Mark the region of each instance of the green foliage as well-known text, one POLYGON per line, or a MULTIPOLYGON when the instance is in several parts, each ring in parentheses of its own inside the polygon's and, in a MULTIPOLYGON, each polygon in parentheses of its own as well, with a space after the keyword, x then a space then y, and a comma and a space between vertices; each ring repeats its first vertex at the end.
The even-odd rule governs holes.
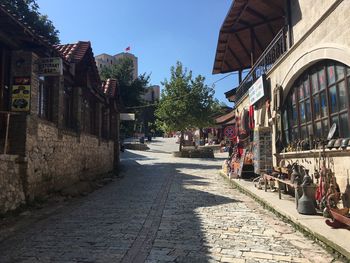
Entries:
POLYGON ((156 111, 156 115, 159 119, 157 123, 158 127, 162 128, 165 132, 172 131, 185 131, 194 128, 200 128, 208 126, 212 123, 212 117, 218 107, 218 101, 214 99, 214 90, 204 83, 205 79, 203 76, 199 75, 193 79, 192 72, 183 67, 182 62, 177 62, 176 67, 171 67, 171 71, 170 80, 165 80, 162 84, 164 87, 158 107, 156 111))
POLYGON ((142 132, 145 124, 143 118, 144 114, 144 110, 141 106, 145 105, 141 97, 144 93, 149 83, 150 77, 145 74, 140 75, 135 79, 133 79, 133 63, 131 59, 127 57, 123 57, 118 59, 116 64, 110 67, 106 67, 102 68, 101 73, 101 77, 103 81, 109 78, 113 78, 118 80, 118 87, 120 94, 122 107, 124 108, 123 112, 131 112, 135 113, 135 122, 121 122, 121 133, 125 136, 132 136, 135 131, 142 132))
POLYGON ((29 25, 31 27, 40 35, 44 36, 51 44, 59 44, 60 41, 58 36, 59 32, 54 26, 51 20, 49 20, 47 15, 42 15, 39 11, 39 7, 35 0, 1 0, 2 4, 12 13, 16 14, 18 18, 29 25))
POLYGON ((181 63, 177 61, 176 67, 172 66, 171 69, 171 74, 169 82, 167 78, 162 84, 164 87, 161 94, 161 98, 158 107, 156 111, 156 115, 159 119, 158 123, 162 128, 166 128, 167 131, 171 130, 174 131, 179 130, 183 131, 193 127, 193 124, 191 112, 192 107, 191 106, 189 97, 191 93, 191 88, 192 72, 184 69, 181 63))
POLYGON ((111 67, 106 67, 102 68, 101 73, 101 77, 104 81, 109 78, 113 78, 118 80, 118 86, 120 93, 122 103, 124 107, 134 107, 139 106, 143 104, 141 97, 142 94, 144 94, 145 90, 148 85, 150 77, 144 73, 134 80, 133 79, 133 63, 131 59, 126 57, 121 57, 123 58, 118 59, 116 64, 111 67))

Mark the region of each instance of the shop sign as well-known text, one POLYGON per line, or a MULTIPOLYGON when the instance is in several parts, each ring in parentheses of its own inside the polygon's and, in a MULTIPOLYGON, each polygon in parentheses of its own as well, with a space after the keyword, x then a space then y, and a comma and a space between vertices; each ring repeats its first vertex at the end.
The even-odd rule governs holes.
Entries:
POLYGON ((28 77, 18 77, 14 78, 14 83, 12 87, 11 106, 11 110, 13 111, 22 112, 26 112, 30 110, 30 95, 31 91, 30 78, 28 77))
POLYGON ((135 119, 135 114, 133 113, 120 113, 120 120, 129 121, 134 121, 135 119))
POLYGON ((224 135, 229 138, 232 138, 236 136, 236 131, 235 126, 231 125, 226 127, 225 127, 224 131, 224 135))
POLYGON ((259 100, 263 97, 264 97, 264 75, 263 75, 253 84, 249 90, 249 97, 250 105, 253 105, 259 100))
POLYGON ((40 58, 38 61, 38 66, 39 70, 38 74, 42 76, 58 76, 63 75, 63 66, 62 59, 58 57, 53 57, 49 58, 40 58))

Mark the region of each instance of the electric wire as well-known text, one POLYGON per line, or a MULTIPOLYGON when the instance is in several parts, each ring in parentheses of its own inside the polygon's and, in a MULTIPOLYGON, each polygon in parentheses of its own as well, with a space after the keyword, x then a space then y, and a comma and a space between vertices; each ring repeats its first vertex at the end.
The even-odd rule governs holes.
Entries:
MULTIPOLYGON (((154 103, 152 104, 143 105, 137 106, 125 107, 125 109, 133 109, 146 108, 152 106, 156 106, 157 104, 158 103, 154 103)), ((236 71, 237 72, 232 72, 217 80, 212 83, 211 84, 210 86, 214 87, 216 83, 217 83, 232 75, 236 74, 236 75, 240 73, 236 71)), ((185 94, 187 95, 180 96, 176 98, 174 98, 174 100, 178 100, 183 98, 189 95, 190 94, 185 94)), ((243 71, 244 73, 244 70, 243 71)))

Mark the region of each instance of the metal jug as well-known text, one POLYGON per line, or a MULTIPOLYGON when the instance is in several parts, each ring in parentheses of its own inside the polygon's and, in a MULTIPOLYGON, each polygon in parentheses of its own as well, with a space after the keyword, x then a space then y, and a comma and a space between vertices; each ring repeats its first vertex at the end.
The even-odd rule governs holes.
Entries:
POLYGON ((299 186, 301 183, 301 175, 299 169, 300 169, 298 164, 296 163, 295 162, 292 166, 291 180, 290 178, 290 180, 292 184, 297 183, 299 186))
POLYGON ((301 184, 302 194, 301 198, 299 200, 299 194, 298 189, 295 189, 295 193, 297 206, 297 211, 301 214, 311 215, 315 215, 317 213, 315 207, 316 200, 315 199, 315 194, 316 186, 312 184, 312 179, 309 175, 307 172, 303 179, 303 183, 301 184))

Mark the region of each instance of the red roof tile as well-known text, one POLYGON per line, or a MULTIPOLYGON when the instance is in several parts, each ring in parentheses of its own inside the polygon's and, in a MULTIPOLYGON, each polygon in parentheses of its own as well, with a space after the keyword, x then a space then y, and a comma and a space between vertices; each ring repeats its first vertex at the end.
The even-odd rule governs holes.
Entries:
POLYGON ((103 93, 109 96, 114 97, 116 94, 117 84, 117 80, 115 79, 107 79, 102 85, 102 89, 103 93))
POLYGON ((101 83, 100 77, 98 71, 95 60, 90 41, 80 41, 74 44, 56 45, 54 47, 61 55, 67 62, 76 63, 80 63, 87 53, 88 56, 88 61, 87 63, 91 64, 96 82, 101 83))
POLYGON ((56 45, 53 45, 56 49, 63 57, 65 59, 69 62, 77 62, 81 61, 88 50, 90 47, 91 49, 91 43, 88 41, 80 41, 74 44, 56 45))

